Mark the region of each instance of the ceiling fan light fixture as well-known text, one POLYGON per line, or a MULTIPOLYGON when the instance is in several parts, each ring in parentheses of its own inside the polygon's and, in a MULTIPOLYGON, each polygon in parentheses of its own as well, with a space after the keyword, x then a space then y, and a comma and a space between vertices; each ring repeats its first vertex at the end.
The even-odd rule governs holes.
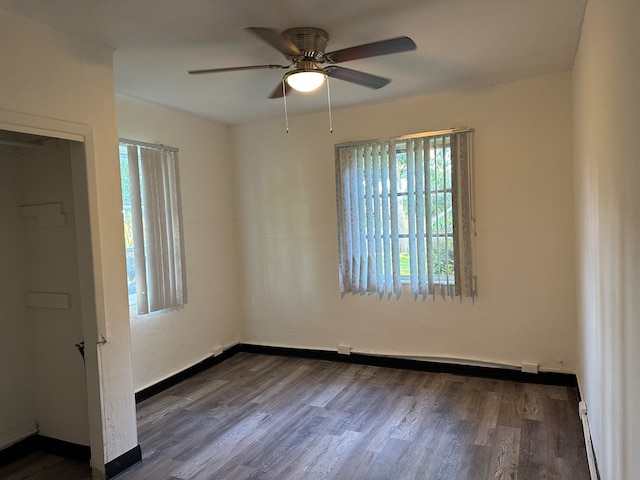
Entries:
POLYGON ((326 74, 324 71, 317 69, 308 69, 304 70, 298 70, 288 73, 285 77, 287 84, 294 89, 301 92, 311 92, 317 90, 324 82, 326 78, 326 74))

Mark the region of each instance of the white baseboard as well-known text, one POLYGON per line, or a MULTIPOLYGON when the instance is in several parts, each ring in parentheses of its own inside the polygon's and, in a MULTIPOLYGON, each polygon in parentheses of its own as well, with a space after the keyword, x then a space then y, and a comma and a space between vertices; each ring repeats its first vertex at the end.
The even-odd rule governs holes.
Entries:
POLYGON ((579 413, 582 423, 585 442, 590 475, 590 480, 599 480, 599 477, 592 443, 590 431, 586 404, 584 401, 580 401, 579 406, 579 413))

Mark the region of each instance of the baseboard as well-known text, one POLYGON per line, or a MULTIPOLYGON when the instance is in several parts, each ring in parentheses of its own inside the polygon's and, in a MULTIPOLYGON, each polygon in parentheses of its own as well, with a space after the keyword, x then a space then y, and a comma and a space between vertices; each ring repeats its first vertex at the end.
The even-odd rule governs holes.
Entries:
POLYGON ((292 348, 245 344, 239 344, 239 349, 243 352, 307 358, 339 362, 383 367, 439 373, 446 373, 528 383, 564 386, 577 388, 577 377, 573 374, 554 372, 525 373, 520 370, 506 368, 477 366, 418 360, 384 356, 351 353, 350 355, 343 355, 333 351, 292 348))
POLYGON ((142 460, 142 454, 140 445, 137 446, 105 464, 105 477, 107 480, 112 478, 134 465, 142 460))
POLYGON ((211 356, 194 365, 155 384, 141 390, 135 393, 135 402, 139 403, 181 382, 186 379, 219 363, 234 355, 240 351, 240 345, 236 344, 217 356, 211 356))
POLYGON ((586 403, 581 400, 579 404, 579 414, 582 424, 585 444, 590 474, 590 480, 599 480, 600 478, 595 453, 592 442, 591 437, 590 427, 588 419, 586 403))
POLYGON ((36 442, 36 435, 32 435, 1 450, 0 451, 0 466, 3 466, 18 460, 36 451, 37 451, 36 442))
POLYGON ((528 383, 563 386, 578 388, 577 378, 574 374, 554 372, 525 373, 516 369, 467 365, 383 356, 353 353, 349 355, 343 355, 333 351, 295 348, 268 346, 252 344, 236 344, 219 355, 210 357, 170 377, 140 391, 135 394, 136 403, 143 401, 181 382, 186 379, 219 363, 240 352, 306 358, 356 364, 439 373, 446 373, 528 383))
POLYGON ((90 447, 45 436, 35 434, 11 446, 0 451, 0 465, 6 465, 35 452, 42 452, 66 458, 89 462, 91 456, 90 447))
POLYGON ((91 452, 89 446, 77 444, 41 435, 35 435, 36 450, 46 453, 59 456, 66 458, 83 461, 89 461, 91 457, 91 452))

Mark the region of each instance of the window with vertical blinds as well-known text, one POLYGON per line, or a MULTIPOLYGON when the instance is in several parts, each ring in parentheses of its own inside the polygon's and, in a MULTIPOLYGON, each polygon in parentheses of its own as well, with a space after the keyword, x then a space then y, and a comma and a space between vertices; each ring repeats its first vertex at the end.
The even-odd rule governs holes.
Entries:
POLYGON ((121 140, 119 153, 121 172, 129 296, 129 301, 132 311, 140 315, 180 306, 186 303, 186 284, 184 264, 177 157, 177 149, 126 140, 121 140))
POLYGON ((358 293, 401 294, 405 283, 415 296, 476 297, 476 282, 472 260, 472 215, 470 161, 472 131, 413 135, 396 139, 366 141, 336 146, 336 172, 339 244, 339 271, 341 292, 358 293))

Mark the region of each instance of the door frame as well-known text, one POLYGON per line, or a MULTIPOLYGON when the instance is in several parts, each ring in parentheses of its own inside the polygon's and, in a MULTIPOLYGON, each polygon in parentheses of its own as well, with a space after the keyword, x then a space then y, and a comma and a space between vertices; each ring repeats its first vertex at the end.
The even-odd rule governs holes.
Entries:
POLYGON ((71 146, 71 166, 73 190, 76 213, 80 220, 76 224, 76 235, 78 254, 78 273, 81 287, 80 294, 83 333, 85 348, 86 379, 91 457, 95 475, 100 473, 105 464, 105 423, 102 398, 103 392, 100 367, 100 346, 108 342, 109 338, 105 318, 105 300, 103 284, 102 263, 98 217, 91 212, 97 212, 98 199, 95 169, 96 157, 93 128, 88 125, 0 109, 0 130, 5 130, 79 142, 71 146), (85 228, 78 227, 84 223, 85 228), (88 221, 89 229, 85 229, 88 221))

